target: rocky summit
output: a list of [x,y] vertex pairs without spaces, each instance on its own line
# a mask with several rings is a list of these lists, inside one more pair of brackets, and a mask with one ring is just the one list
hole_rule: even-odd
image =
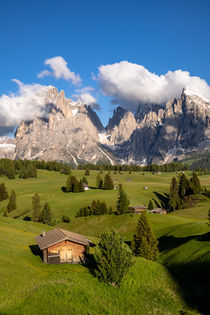
[[160,105],[152,104],[140,104],[135,114],[120,107],[116,108],[105,129],[101,123],[100,119],[90,106],[67,99],[63,91],[58,93],[57,89],[52,87],[47,94],[45,101],[47,114],[43,117],[21,123],[18,127],[14,139],[4,137],[0,138],[0,156],[15,159],[23,159],[55,160],[76,165],[80,163],[137,163],[142,165],[152,163],[157,163],[161,164],[182,159],[193,152],[210,150],[210,130],[209,126],[210,112],[210,100],[187,88],[183,89],[180,98],[171,99],[165,104]]

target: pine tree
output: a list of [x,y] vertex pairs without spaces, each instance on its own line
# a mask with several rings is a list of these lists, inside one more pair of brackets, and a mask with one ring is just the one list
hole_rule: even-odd
[[90,172],[88,168],[86,168],[85,173],[84,175],[87,176],[91,175],[90,174]]
[[72,187],[71,186],[71,178],[70,174],[67,178],[66,185],[66,192],[71,192]]
[[191,181],[193,193],[196,194],[201,192],[201,186],[200,181],[195,171],[194,171],[192,175]]
[[134,236],[133,237],[132,246],[133,252],[135,256],[139,256],[152,260],[156,260],[158,256],[159,251],[158,250],[158,243],[148,220],[145,212],[142,212],[139,218]]
[[179,184],[179,188],[178,193],[180,198],[182,199],[189,194],[191,189],[190,190],[190,185],[188,180],[184,173],[183,173],[180,178]]
[[151,210],[155,209],[154,208],[154,206],[152,200],[150,200],[148,205],[148,209]]
[[10,212],[16,209],[16,195],[14,190],[13,189],[9,198],[9,201],[7,207],[7,211]]
[[120,184],[119,187],[118,194],[118,198],[116,206],[117,210],[117,214],[119,215],[121,214],[128,213],[129,211],[129,206],[130,202],[128,198],[126,193],[125,193],[123,189],[122,184]]
[[104,189],[107,190],[112,190],[114,189],[114,185],[111,177],[109,174],[106,174],[104,180]]
[[48,224],[49,225],[51,223],[52,219],[52,215],[51,208],[48,202],[46,202],[42,210],[41,216],[41,220],[44,224]]
[[7,211],[5,210],[3,214],[3,217],[8,217]]
[[10,163],[7,168],[6,173],[6,174],[9,180],[10,179],[15,179],[15,172],[16,174],[15,170],[14,163]]
[[4,183],[1,183],[0,186],[0,201],[2,201],[8,199],[8,195],[7,190]]
[[100,280],[105,282],[114,286],[119,286],[123,279],[126,275],[129,269],[133,263],[132,253],[128,246],[122,241],[119,235],[113,230],[107,230],[101,235],[99,243],[96,248],[94,256],[96,264],[96,267],[94,271],[95,274]]
[[79,192],[84,192],[84,188],[82,180],[80,180],[78,186]]
[[103,181],[100,174],[99,172],[96,178],[96,188],[101,189],[103,188]]
[[37,222],[40,220],[41,210],[40,198],[38,194],[35,194],[32,198],[32,221]]
[[169,202],[168,207],[170,211],[172,211],[177,210],[181,208],[179,195],[178,192],[179,189],[177,181],[175,177],[173,177],[171,181],[170,189],[169,194]]

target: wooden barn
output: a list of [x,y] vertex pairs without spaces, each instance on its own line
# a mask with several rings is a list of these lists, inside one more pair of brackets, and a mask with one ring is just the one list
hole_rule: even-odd
[[43,230],[43,233],[35,238],[38,245],[43,254],[43,262],[47,264],[73,263],[79,263],[84,259],[84,255],[88,254],[89,246],[93,246],[94,244],[83,236],[79,234],[58,228],[45,232]]
[[134,213],[138,214],[147,210],[147,207],[143,205],[138,205],[140,206],[134,206],[130,208],[132,209]]

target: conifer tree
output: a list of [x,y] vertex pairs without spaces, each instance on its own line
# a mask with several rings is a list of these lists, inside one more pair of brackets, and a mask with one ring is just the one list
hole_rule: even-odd
[[139,256],[152,260],[156,260],[158,256],[159,251],[158,250],[158,243],[148,220],[145,212],[142,212],[139,218],[134,236],[133,237],[132,246],[133,252],[135,256]]
[[196,194],[201,192],[201,186],[200,181],[195,171],[194,171],[192,175],[191,181],[193,193]]
[[40,220],[41,213],[41,209],[40,198],[38,194],[36,193],[32,198],[32,220],[35,222],[39,222]]
[[191,189],[190,190],[190,185],[188,180],[184,173],[183,173],[180,178],[179,184],[179,188],[178,192],[181,199],[182,199],[190,193]]
[[6,174],[9,180],[10,179],[15,179],[15,174],[16,174],[15,170],[14,163],[10,163],[7,168],[6,173]]
[[7,211],[10,212],[16,209],[16,195],[14,190],[13,189],[9,198],[9,201],[7,207]]
[[148,209],[151,210],[155,209],[154,208],[154,206],[152,200],[150,200],[148,205]]
[[4,183],[1,183],[0,186],[0,201],[2,201],[8,199],[8,195],[7,190]]
[[7,211],[5,210],[3,214],[3,217],[8,217]]
[[101,176],[99,172],[96,178],[96,187],[99,189],[103,189],[103,178],[102,180]]
[[119,187],[118,194],[118,198],[116,206],[117,210],[117,214],[119,215],[121,214],[128,213],[129,211],[129,206],[130,202],[127,195],[123,189],[122,184],[120,184]]
[[72,189],[71,184],[71,177],[70,174],[67,178],[66,185],[66,192],[71,192],[71,187]]
[[181,208],[179,195],[178,192],[179,189],[177,181],[175,177],[173,177],[171,181],[170,189],[169,194],[169,202],[168,206],[170,211],[172,211],[177,210]]
[[210,208],[208,211],[208,224],[210,227]]
[[82,182],[87,185],[88,185],[88,182],[86,177],[85,176],[82,178]]
[[78,186],[79,192],[84,192],[84,188],[82,180],[80,180]]
[[113,230],[107,230],[101,235],[99,243],[95,251],[94,258],[96,263],[96,267],[94,271],[95,274],[100,280],[105,282],[114,286],[119,286],[123,279],[126,275],[129,269],[133,263],[132,253],[130,249],[121,239],[119,235]]
[[86,168],[85,173],[84,175],[87,176],[91,175],[90,174],[90,172],[88,168]]
[[111,177],[110,174],[106,174],[104,180],[104,189],[107,190],[112,190],[114,189],[114,185]]
[[41,216],[41,220],[44,224],[48,224],[49,225],[51,223],[52,219],[52,213],[51,208],[48,202],[46,202],[42,210]]

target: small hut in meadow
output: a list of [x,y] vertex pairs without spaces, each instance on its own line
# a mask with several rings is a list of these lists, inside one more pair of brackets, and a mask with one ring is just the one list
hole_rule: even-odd
[[143,205],[138,205],[140,206],[134,206],[130,208],[134,211],[132,212],[138,214],[147,210],[147,207]]
[[73,263],[80,263],[84,258],[84,257],[88,252],[89,246],[93,246],[94,244],[83,236],[79,234],[58,228],[45,232],[35,238],[38,245],[43,254],[43,262],[47,264]]
[[163,214],[163,215],[167,214],[167,211],[165,209],[161,208],[155,208],[151,210],[150,209],[149,213],[159,214]]

